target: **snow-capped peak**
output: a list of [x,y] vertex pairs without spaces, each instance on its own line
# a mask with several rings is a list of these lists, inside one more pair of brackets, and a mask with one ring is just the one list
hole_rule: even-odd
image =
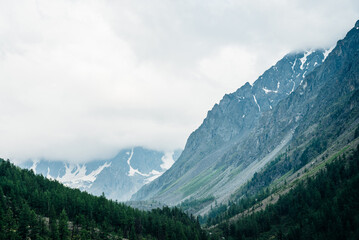
[[106,162],[95,170],[88,174],[86,174],[87,168],[86,170],[86,165],[75,164],[65,164],[65,173],[62,177],[59,176],[55,179],[67,186],[76,188],[83,189],[91,187],[91,185],[96,179],[97,175],[101,173],[103,169],[108,167],[112,164]]

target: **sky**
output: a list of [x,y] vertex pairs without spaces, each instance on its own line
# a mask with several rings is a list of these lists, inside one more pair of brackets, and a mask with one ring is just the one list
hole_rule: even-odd
[[18,163],[30,159],[43,159],[73,162],[86,162],[97,159],[112,158],[120,149],[136,146],[143,146],[154,150],[169,151],[184,147],[189,134],[200,126],[208,111],[227,93],[233,92],[247,82],[253,83],[260,75],[288,52],[321,47],[330,48],[353,27],[359,16],[359,1],[355,0],[293,0],[289,1],[279,0],[190,0],[176,1],[154,0],[150,1],[78,0],[25,0],[11,1],[0,0],[0,157]]

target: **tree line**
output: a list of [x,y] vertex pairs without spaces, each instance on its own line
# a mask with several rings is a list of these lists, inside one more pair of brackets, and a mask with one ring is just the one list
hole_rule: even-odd
[[106,199],[104,195],[97,197],[76,189],[70,189],[56,181],[47,179],[41,175],[35,175],[32,170],[19,169],[7,160],[0,159],[0,239],[52,239],[56,240],[75,239],[119,239],[126,238],[131,240],[144,239],[196,239],[201,240],[207,239],[205,232],[201,229],[198,221],[195,217],[190,217],[177,208],[171,208],[155,209],[150,212],[137,210],[119,202]]

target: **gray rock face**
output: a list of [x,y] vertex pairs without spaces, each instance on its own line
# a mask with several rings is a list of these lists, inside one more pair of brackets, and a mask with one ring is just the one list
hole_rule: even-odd
[[[248,138],[261,123],[260,119],[275,108],[280,101],[291,95],[303,82],[306,76],[323,63],[326,54],[323,49],[310,51],[293,53],[287,55],[264,73],[254,83],[252,87],[248,82],[235,92],[224,96],[220,103],[214,106],[198,129],[192,133],[188,139],[184,150],[178,161],[163,175],[151,183],[141,188],[137,193],[133,195],[132,200],[144,200],[153,199],[168,204],[176,204],[189,197],[200,198],[212,195],[218,198],[220,194],[228,195],[232,188],[228,187],[228,182],[240,184],[240,182],[232,181],[245,166],[243,160],[239,161],[234,157],[236,153],[235,149],[244,139]],[[218,190],[226,187],[226,192]],[[251,174],[247,176],[242,181],[246,180]]]
[[70,187],[80,189],[96,195],[100,195],[104,193],[106,197],[114,200],[123,201],[129,200],[132,195],[145,184],[149,183],[159,176],[171,166],[179,155],[179,151],[168,153],[145,149],[141,147],[121,150],[115,157],[111,159],[91,162],[83,164],[70,164],[59,161],[53,162],[44,160],[37,162],[29,161],[24,163],[19,167],[33,169],[35,173],[43,175],[51,179],[55,179]]
[[[232,147],[223,157],[221,163],[223,165],[232,163],[245,169],[255,162],[260,161],[270,154],[276,148],[283,143],[288,135],[292,135],[292,139],[288,141],[292,149],[299,148],[303,144],[314,138],[319,139],[328,147],[335,142],[336,138],[346,131],[353,127],[359,119],[359,42],[359,29],[357,22],[356,26],[350,30],[344,39],[339,41],[334,49],[328,56],[324,63],[307,75],[302,83],[295,91],[286,98],[279,102],[273,110],[266,113],[260,118],[258,126],[245,138],[238,144]],[[297,159],[292,162],[295,163]]]
[[[162,176],[150,184],[143,187],[131,198],[135,199],[153,199],[169,204],[176,204],[182,200],[191,197],[197,199],[213,195],[219,202],[224,201],[237,189],[252,177],[254,173],[262,168],[282,150],[289,145],[294,149],[314,138],[323,139],[329,147],[340,134],[353,127],[359,120],[359,20],[353,29],[349,31],[343,40],[338,41],[337,45],[331,53],[320,51],[292,54],[287,55],[274,66],[264,73],[252,86],[246,84],[234,93],[227,95],[211,110],[201,126],[188,139],[185,150],[174,166]],[[205,213],[206,209],[199,213]],[[293,163],[299,162],[294,159]]]

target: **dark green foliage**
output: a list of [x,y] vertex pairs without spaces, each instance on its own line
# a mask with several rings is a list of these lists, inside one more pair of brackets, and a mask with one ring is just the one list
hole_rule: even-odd
[[294,171],[298,170],[299,169],[305,165],[312,159],[313,159],[325,150],[327,146],[327,141],[323,139],[317,138],[313,138],[307,147],[302,153],[299,158],[297,164],[294,169]]
[[359,137],[359,126],[357,126],[357,128],[355,130],[354,134],[354,138],[355,138]]
[[197,220],[193,217],[189,217],[178,208],[169,208],[157,209],[147,212],[137,210],[120,203],[108,200],[104,196],[96,197],[84,192],[66,187],[55,181],[51,181],[42,176],[35,175],[32,171],[19,169],[9,162],[0,159],[0,239],[56,239],[60,240],[67,239],[118,239],[122,237],[134,239],[208,239],[201,229]]
[[325,169],[318,173],[315,178],[309,178],[304,182],[300,183],[288,193],[280,198],[276,204],[267,206],[266,210],[251,214],[250,216],[240,218],[237,222],[220,224],[218,228],[222,235],[229,239],[339,239],[358,239],[359,235],[359,206],[358,202],[359,196],[359,148],[349,157],[342,156],[332,163],[327,165]]
[[59,234],[60,240],[68,240],[70,235],[68,227],[68,218],[65,210],[63,209],[60,215],[59,220]]
[[197,199],[191,198],[187,199],[179,204],[178,206],[180,209],[188,214],[192,214],[199,211],[200,210],[209,203],[213,202],[216,199],[212,196],[209,196],[205,198]]

